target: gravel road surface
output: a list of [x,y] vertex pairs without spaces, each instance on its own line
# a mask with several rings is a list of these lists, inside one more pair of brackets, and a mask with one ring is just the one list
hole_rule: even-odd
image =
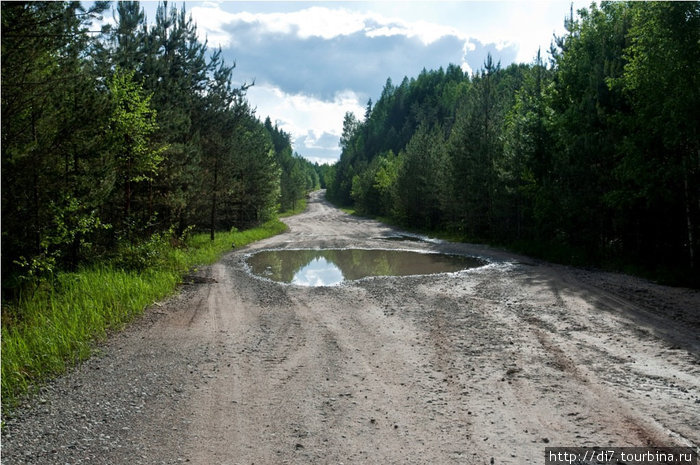
[[[545,446],[591,446],[700,445],[700,292],[666,287],[623,275],[558,266],[482,246],[413,240],[385,240],[398,232],[384,224],[343,214],[314,193],[304,214],[288,218],[289,232],[232,252],[215,265],[200,270],[194,284],[183,285],[177,296],[153,306],[136,322],[101,345],[93,358],[42,388],[6,421],[2,434],[2,464],[490,464],[542,464]],[[245,266],[245,255],[260,249],[321,247],[402,249],[475,255],[489,260],[490,265],[457,273],[422,276],[369,278],[332,287],[305,287],[282,284],[251,276]]]

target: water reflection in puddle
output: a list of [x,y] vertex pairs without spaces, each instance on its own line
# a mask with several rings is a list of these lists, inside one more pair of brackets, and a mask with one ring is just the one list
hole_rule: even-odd
[[347,280],[354,280],[371,276],[396,276],[417,275],[453,272],[485,265],[485,261],[477,258],[454,255],[391,250],[351,249],[332,249],[330,250],[271,250],[258,252],[250,256],[247,261],[252,273],[275,281],[306,286],[332,286]]

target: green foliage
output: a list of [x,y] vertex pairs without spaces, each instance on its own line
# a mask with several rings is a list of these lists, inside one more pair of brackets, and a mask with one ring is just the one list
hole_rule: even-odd
[[402,170],[403,158],[396,156],[391,150],[386,153],[377,157],[377,166],[373,181],[374,181],[373,188],[376,189],[379,199],[379,209],[377,213],[382,216],[398,215],[395,209],[399,206],[399,195],[397,189],[399,174]]
[[136,242],[123,241],[117,249],[115,253],[115,257],[111,260],[114,267],[127,270],[143,270],[149,267],[160,265],[165,258],[165,254],[169,247],[174,234],[174,227],[169,230],[161,232],[157,232],[153,234],[147,239]]
[[145,96],[142,87],[133,81],[134,72],[122,72],[118,68],[109,83],[111,113],[108,123],[105,147],[106,158],[112,161],[116,184],[119,189],[115,189],[122,197],[122,211],[120,216],[115,217],[115,222],[118,226],[116,233],[119,237],[125,237],[131,240],[133,233],[145,229],[150,218],[139,219],[132,214],[132,202],[136,183],[153,182],[157,174],[159,166],[164,159],[162,155],[167,146],[154,147],[152,136],[157,129],[156,113],[151,107],[151,96]]
[[104,336],[106,330],[118,328],[149,304],[171,292],[177,280],[177,273],[166,271],[154,271],[139,273],[98,266],[75,273],[58,273],[54,287],[42,290],[20,300],[8,308],[3,307],[2,372],[2,403],[7,404],[38,381],[61,372],[67,367],[89,355],[91,341]]
[[[194,266],[213,263],[234,244],[239,247],[285,231],[287,225],[275,220],[249,230],[219,233],[213,242],[207,234],[196,234],[186,238],[174,238],[161,234],[151,239],[150,244],[141,246],[145,250],[158,252],[144,268],[136,270],[105,264],[87,267],[74,272],[57,272],[52,286],[45,286],[28,295],[23,295],[14,302],[3,305],[2,324],[2,406],[11,405],[17,398],[42,381],[61,372],[89,355],[95,342],[103,338],[108,331],[118,329],[138,315],[148,306],[171,293],[183,274]],[[137,264],[141,266],[145,255],[139,255]]]
[[117,2],[114,13],[115,24],[94,35],[90,23],[108,6],[98,1],[87,11],[76,2],[8,2],[2,4],[2,127],[3,297],[11,298],[24,282],[47,278],[61,270],[70,270],[97,260],[118,256],[126,268],[140,268],[149,262],[154,238],[172,229],[178,234],[191,225],[214,236],[216,231],[258,225],[274,217],[280,205],[287,208],[321,183],[312,164],[292,154],[289,136],[267,122],[260,122],[244,98],[248,85],[232,85],[235,66],[224,63],[220,50],[211,52],[198,38],[196,27],[183,8],[160,4],[153,24],[148,26],[139,2]]
[[320,168],[292,151],[290,141],[290,136],[272,124],[268,116],[264,124],[265,128],[270,135],[274,148],[273,152],[277,163],[281,170],[281,175],[279,185],[279,212],[297,210],[297,203],[308,193],[319,188],[321,184],[319,174]]
[[[192,256],[208,261],[233,242],[242,245],[256,236],[251,233],[218,233],[266,224],[261,235],[280,228],[281,223],[273,223],[280,203],[295,204],[308,190],[317,188],[320,180],[315,167],[292,153],[288,134],[261,122],[244,98],[249,85],[233,86],[233,65],[225,64],[220,51],[212,51],[198,39],[197,28],[183,7],[160,3],[153,23],[148,24],[139,2],[116,2],[113,25],[95,34],[93,23],[109,6],[107,2],[95,2],[87,9],[78,2],[2,2],[1,96],[2,204],[3,396],[21,385],[61,369],[64,363],[82,356],[90,338],[121,324],[147,304],[167,293]],[[212,246],[183,249],[184,235],[193,230],[210,232],[188,240],[197,242],[206,238]],[[15,351],[27,360],[15,363]]]
[[457,113],[456,120],[449,137],[449,171],[451,178],[449,182],[452,202],[448,202],[445,206],[446,212],[452,226],[468,232],[472,237],[495,237],[499,232],[496,222],[496,203],[499,190],[496,167],[503,155],[503,144],[500,135],[502,129],[504,109],[510,99],[511,94],[504,89],[508,70],[502,72],[499,64],[494,65],[489,54],[485,65],[485,69],[476,74],[463,102]]
[[353,178],[366,169],[379,154],[390,152],[397,153],[402,151],[420,125],[439,126],[447,133],[455,120],[456,103],[462,99],[470,84],[469,80],[457,66],[451,64],[446,70],[430,71],[423,70],[417,79],[405,78],[399,86],[395,86],[389,78],[380,98],[374,106],[369,105],[365,117],[365,121],[359,121],[355,115],[349,113],[344,116],[343,129],[340,143],[342,151],[341,158],[335,166],[332,180],[327,186],[329,199],[341,205],[346,205],[352,203],[352,190]]
[[[344,118],[341,159],[328,172],[327,197],[340,205],[353,205],[361,214],[384,215],[404,226],[451,231],[468,239],[507,244],[567,263],[630,264],[636,269],[659,270],[678,269],[697,279],[700,220],[700,145],[698,136],[700,96],[700,4],[696,2],[606,2],[583,9],[565,20],[567,32],[552,43],[550,66],[545,65],[539,53],[531,65],[511,65],[504,69],[487,57],[483,69],[468,77],[454,66],[436,71],[423,70],[416,79],[405,78],[398,87],[388,80],[377,103],[368,105],[363,121],[348,113]],[[390,162],[389,150],[400,155]]]
[[552,112],[548,97],[552,83],[551,72],[543,64],[539,52],[535,63],[525,74],[522,87],[516,91],[514,104],[506,113],[503,129],[503,157],[498,164],[498,171],[504,185],[504,204],[502,210],[511,220],[509,234],[515,241],[536,236],[540,239],[551,236],[550,222],[546,220],[553,212],[549,211],[548,193],[552,191],[553,178],[551,169],[553,140],[551,126]]
[[109,113],[104,97],[94,87],[95,69],[82,59],[89,42],[86,32],[89,21],[105,7],[100,2],[85,12],[78,3],[50,2],[6,3],[2,4],[2,201],[2,270],[4,291],[11,291],[17,277],[31,279],[63,267],[74,267],[92,247],[85,247],[102,229],[96,225],[106,223],[97,208],[103,198],[101,169],[99,157],[105,115]]
[[407,145],[405,151],[398,156],[402,158],[396,182],[397,196],[399,200],[400,215],[394,214],[409,224],[421,227],[430,228],[439,226],[442,222],[440,204],[445,198],[442,192],[446,185],[441,182],[446,177],[448,168],[447,149],[441,133],[438,128],[428,129],[425,125],[421,125]]
[[149,142],[149,138],[157,128],[156,119],[156,113],[151,107],[151,96],[144,96],[142,88],[133,81],[134,72],[123,72],[118,69],[109,84],[109,89],[112,108],[112,113],[108,122],[109,126],[110,146],[116,153],[115,159],[118,176],[124,183],[152,181],[163,158],[162,153],[166,148],[151,149]]
[[641,5],[632,4],[628,13],[631,24],[627,40],[629,44],[624,53],[626,61],[622,76],[612,76],[608,81],[612,90],[621,90],[629,100],[631,111],[620,114],[619,118],[624,134],[619,145],[621,158],[614,171],[617,182],[615,187],[606,198],[607,205],[619,212],[635,211],[642,220],[643,227],[655,230],[659,221],[670,226],[655,234],[640,234],[636,224],[626,221],[616,225],[626,238],[625,247],[627,253],[639,253],[639,248],[653,251],[653,255],[685,253],[685,265],[692,267],[698,265],[700,205],[700,115],[697,110],[700,104],[700,5],[696,2],[655,2]]
[[318,180],[318,187],[322,189],[327,189],[332,182],[334,178],[334,165],[324,164],[319,165],[318,163],[313,164],[313,168],[316,173]]
[[282,212],[277,216],[280,218],[284,218],[296,215],[301,213],[305,211],[307,207],[307,198],[303,198],[298,200],[294,209]]

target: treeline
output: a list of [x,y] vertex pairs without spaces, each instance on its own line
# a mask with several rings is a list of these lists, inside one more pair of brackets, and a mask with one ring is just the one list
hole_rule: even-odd
[[550,63],[545,64],[539,54],[532,64],[503,67],[488,58],[482,70],[469,77],[454,65],[435,71],[427,71],[396,86],[389,79],[374,107],[370,100],[363,121],[347,113],[341,140],[342,156],[329,176],[328,197],[338,203],[353,204],[359,212],[385,216],[408,226],[454,231],[468,238],[513,245],[560,260],[576,263],[621,263],[674,273],[681,278],[697,277],[700,210],[700,81],[700,4],[696,2],[606,3],[581,10],[565,20],[567,33],[552,42]]
[[321,187],[319,172],[323,169],[316,163],[312,164],[300,155],[292,152],[290,135],[278,129],[277,124],[273,127],[269,116],[265,121],[264,126],[271,136],[278,166],[281,168],[280,187],[280,211],[296,210],[298,201],[307,193]]
[[119,266],[138,267],[148,262],[148,241],[176,238],[193,227],[210,233],[212,240],[216,231],[257,225],[295,205],[296,201],[320,183],[313,165],[292,152],[289,136],[268,120],[260,122],[245,97],[248,84],[235,85],[233,79],[235,64],[223,61],[220,50],[211,50],[197,38],[196,26],[183,8],[159,4],[154,21],[147,21],[139,2],[116,2],[114,14],[115,26],[95,30],[101,14],[110,14],[108,2],[96,2],[87,10],[77,2],[2,2],[2,265],[3,287],[6,291],[23,282],[99,259],[114,260]]

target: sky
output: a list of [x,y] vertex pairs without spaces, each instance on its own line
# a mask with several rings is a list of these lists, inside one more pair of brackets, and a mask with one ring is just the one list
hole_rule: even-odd
[[[564,21],[571,8],[571,1],[385,1],[371,2],[221,1],[187,2],[186,6],[197,25],[200,36],[213,49],[220,47],[226,60],[235,63],[234,80],[238,83],[255,83],[246,93],[260,120],[268,117],[291,136],[294,151],[313,162],[332,163],[339,159],[343,117],[348,110],[361,119],[368,100],[377,101],[388,78],[398,85],[405,76],[415,77],[424,69],[437,69],[454,63],[469,73],[479,71],[488,53],[503,65],[532,62],[539,47],[546,58],[554,34],[563,35]],[[142,2],[149,20],[155,17],[156,2]],[[586,5],[574,1],[574,10]]]

